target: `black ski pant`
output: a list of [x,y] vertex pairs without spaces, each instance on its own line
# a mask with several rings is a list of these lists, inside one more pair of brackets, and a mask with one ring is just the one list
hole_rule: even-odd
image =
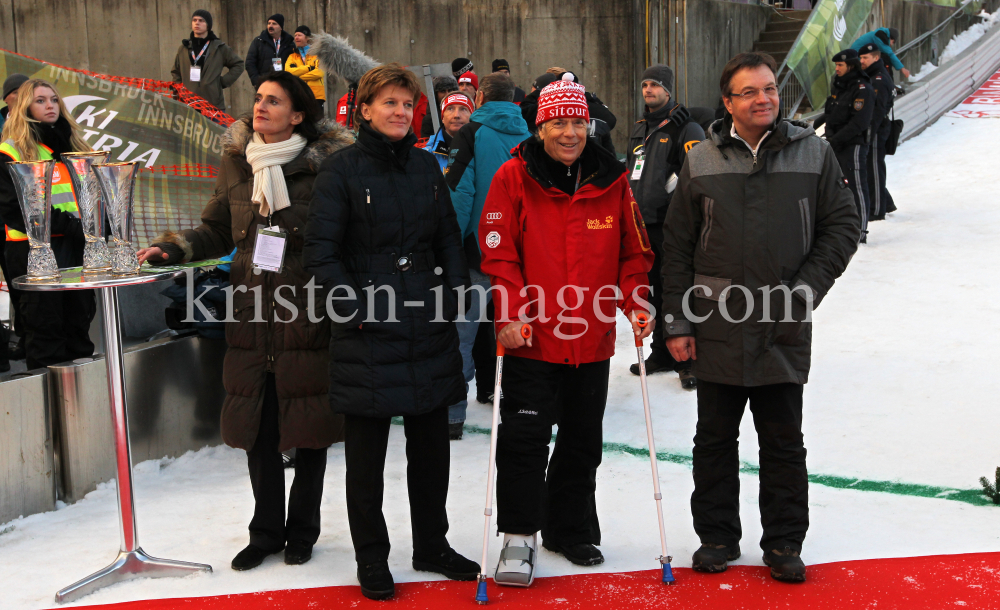
[[866,236],[868,229],[868,220],[870,211],[868,191],[867,162],[868,145],[850,145],[834,152],[854,197],[861,224],[862,237]]
[[320,511],[327,458],[327,449],[296,449],[294,477],[289,495],[287,521],[285,514],[285,484],[283,459],[279,447],[279,407],[274,374],[270,373],[266,375],[260,425],[254,446],[247,452],[249,472],[255,501],[254,515],[249,526],[251,544],[267,551],[276,552],[295,541],[314,546],[320,534]]
[[[449,481],[450,451],[448,428],[448,406],[418,415],[403,415],[403,426],[406,439],[407,481],[414,556],[444,552],[450,547],[446,537],[449,528],[446,505]],[[358,565],[365,565],[388,559],[390,548],[389,534],[382,510],[384,489],[384,469],[391,419],[346,414],[345,420],[346,496],[349,524]],[[402,492],[394,488],[393,494]]]
[[886,169],[885,158],[886,154],[885,147],[889,135],[887,130],[879,130],[880,134],[870,133],[871,141],[868,152],[867,174],[871,204],[870,220],[884,220],[891,198],[886,187]]
[[693,453],[693,474],[695,489],[690,500],[695,530],[702,543],[732,545],[740,541],[742,534],[739,512],[740,494],[738,439],[741,420],[748,400],[759,442],[759,505],[763,530],[760,546],[765,551],[789,547],[800,552],[808,527],[808,484],[805,449],[801,430],[803,385],[789,383],[751,387],[718,384],[699,379],[697,391],[698,417]]
[[475,374],[477,390],[477,397],[486,397],[492,394],[495,386],[496,344],[494,321],[494,299],[489,299],[486,308],[486,320],[481,320],[478,329],[472,353],[475,369]]
[[7,287],[9,298],[9,305],[10,317],[12,321],[10,329],[20,336],[24,333],[21,327],[22,323],[18,309],[21,291],[13,288],[10,283],[13,277],[6,261],[6,256],[4,252],[5,246],[6,235],[3,235],[3,241],[0,241],[0,269]]
[[[656,309],[656,324],[651,335],[652,340],[649,358],[665,363],[671,369],[676,369],[678,364],[666,347],[663,331],[665,325],[662,313],[665,309],[663,305],[663,285],[661,269],[663,258],[663,231],[661,223],[645,224],[651,248],[654,254],[654,262],[648,273],[648,280],[650,287],[650,302]],[[684,368],[690,369],[693,363],[686,360]]]
[[[602,424],[607,399],[610,359],[576,366],[508,356],[504,358],[502,384],[503,396],[497,446],[497,481],[498,531],[528,536],[540,530],[543,538],[557,544],[602,543],[595,498],[597,469],[602,460]],[[548,446],[551,441],[553,425],[558,425],[554,451],[549,459]]]

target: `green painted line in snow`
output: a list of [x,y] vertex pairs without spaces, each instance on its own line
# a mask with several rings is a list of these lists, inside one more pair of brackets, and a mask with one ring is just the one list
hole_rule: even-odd
[[[888,481],[869,480],[820,474],[810,474],[808,478],[811,483],[833,488],[872,492],[886,493],[905,496],[942,499],[961,502],[977,506],[993,505],[992,501],[984,495],[982,489],[961,489]],[[602,445],[604,453],[620,453],[648,459],[649,453],[648,448],[639,448],[621,443],[606,443]],[[691,468],[693,459],[691,455],[662,452],[657,452],[657,461],[677,464]],[[759,476],[759,466],[741,461],[740,473]],[[485,435],[490,435],[491,429],[467,424],[463,427],[466,433]],[[393,418],[393,423],[402,424],[402,418]]]

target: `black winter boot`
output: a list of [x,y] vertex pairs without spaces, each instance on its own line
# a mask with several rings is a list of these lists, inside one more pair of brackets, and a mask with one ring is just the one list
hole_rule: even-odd
[[379,561],[365,565],[358,565],[357,576],[363,595],[371,600],[386,600],[394,596],[394,582],[387,561]]
[[250,544],[236,555],[233,560],[231,566],[233,570],[240,571],[246,571],[260,566],[265,558],[280,551],[268,551]]
[[789,546],[782,549],[775,549],[764,553],[763,558],[764,563],[771,568],[771,576],[776,580],[784,582],[804,582],[806,578],[806,568],[800,557],[799,551],[792,550]]
[[455,423],[448,423],[449,433],[449,440],[461,440],[463,437],[464,426],[464,422],[459,422]]
[[284,562],[289,565],[301,565],[311,560],[313,545],[303,542],[295,541],[297,542],[290,542],[286,547],[284,555]]
[[603,555],[595,545],[584,543],[565,545],[554,542],[543,538],[542,547],[552,552],[562,554],[572,563],[576,565],[587,566],[592,566],[601,564],[605,561]]
[[[646,375],[667,371],[673,371],[677,363],[669,356],[663,357],[657,352],[653,352],[645,361]],[[640,375],[639,363],[635,363],[630,366],[630,372],[635,375]]]
[[725,545],[717,544],[703,543],[699,549],[692,555],[692,568],[696,571],[711,573],[720,573],[725,571],[728,567],[728,561],[733,561],[737,559],[742,555],[738,544],[728,547]]
[[479,564],[464,557],[451,548],[443,552],[434,554],[414,554],[412,564],[414,570],[437,573],[441,574],[452,580],[469,581],[475,580],[480,572]]

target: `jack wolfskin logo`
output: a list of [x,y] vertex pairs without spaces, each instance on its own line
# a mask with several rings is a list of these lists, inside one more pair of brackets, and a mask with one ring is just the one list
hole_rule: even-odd
[[605,218],[603,224],[600,219],[587,219],[587,229],[609,229],[613,228],[613,217],[609,215]]
[[669,137],[664,137],[659,140],[661,144],[662,143],[666,143],[669,141]]

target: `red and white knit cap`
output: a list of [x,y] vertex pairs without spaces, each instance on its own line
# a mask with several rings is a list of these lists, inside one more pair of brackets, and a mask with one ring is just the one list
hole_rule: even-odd
[[468,108],[470,112],[475,112],[475,108],[473,103],[467,95],[463,93],[453,93],[446,96],[442,101],[441,109],[442,113],[448,106],[455,105],[460,105]]
[[469,83],[478,91],[479,84],[478,77],[475,73],[470,71],[463,74],[458,77],[458,83]]
[[589,112],[585,96],[585,87],[580,84],[565,80],[558,80],[544,87],[541,92],[538,99],[538,109],[536,119],[536,125],[558,118],[583,118],[589,122]]

